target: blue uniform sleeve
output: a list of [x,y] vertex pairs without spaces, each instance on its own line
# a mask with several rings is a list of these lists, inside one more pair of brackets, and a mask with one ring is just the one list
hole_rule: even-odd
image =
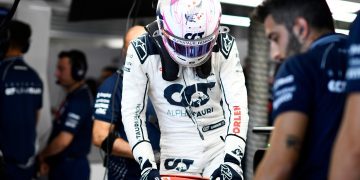
[[[118,73],[114,73],[114,74],[105,80],[103,84],[99,87],[94,106],[94,114],[93,114],[95,119],[100,120],[111,123],[115,123],[115,122],[121,115],[122,82],[122,78],[121,77]],[[115,93],[114,91],[115,85],[116,86]]]
[[84,99],[89,97],[83,96],[76,98],[68,102],[67,112],[65,115],[65,119],[62,123],[61,128],[61,130],[69,132],[73,134],[76,134],[79,130],[82,125],[82,124],[87,123],[84,121],[88,121],[89,113],[89,108],[91,111],[91,100],[89,99]]
[[348,68],[346,73],[347,87],[347,92],[359,92],[360,90],[360,10],[357,16],[357,17],[351,26],[350,32],[348,40],[349,44],[348,55]]
[[311,72],[307,72],[309,68],[303,68],[304,63],[300,63],[301,60],[293,58],[286,61],[281,66],[277,74],[273,87],[273,95],[274,99],[273,104],[272,123],[278,115],[283,112],[290,111],[298,111],[309,115],[311,108],[311,102],[314,98],[314,94],[311,92],[314,92],[313,87],[310,82],[312,81]]

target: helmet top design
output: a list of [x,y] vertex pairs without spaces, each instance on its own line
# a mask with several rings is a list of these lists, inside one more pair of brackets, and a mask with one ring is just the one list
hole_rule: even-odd
[[188,67],[193,67],[200,66],[208,60],[211,55],[212,49],[219,33],[219,27],[221,15],[221,6],[219,0],[159,0],[157,7],[157,21],[165,48],[173,60],[180,65]]

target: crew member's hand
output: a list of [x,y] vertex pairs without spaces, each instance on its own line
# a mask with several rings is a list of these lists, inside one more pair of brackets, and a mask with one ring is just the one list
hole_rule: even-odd
[[44,176],[48,175],[49,170],[49,166],[45,161],[44,157],[41,154],[37,156],[38,162],[39,163],[38,176]]
[[224,162],[226,163],[221,164],[219,168],[214,171],[210,178],[210,180],[219,180],[217,179],[224,180],[243,180],[243,172],[240,166],[237,165],[233,163],[228,162]]
[[39,174],[40,176],[44,176],[48,175],[49,171],[49,166],[46,162],[42,162],[41,164],[40,162],[40,169]]
[[141,175],[141,179],[139,180],[161,180],[161,178],[158,170],[156,169],[154,169],[150,167],[148,168],[144,168],[146,169],[142,170]]

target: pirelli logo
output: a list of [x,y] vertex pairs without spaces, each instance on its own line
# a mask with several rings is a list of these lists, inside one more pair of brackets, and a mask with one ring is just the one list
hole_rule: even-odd
[[233,114],[234,112],[233,116],[234,114],[233,118],[234,116],[233,121],[233,128],[232,132],[235,134],[241,133],[240,132],[241,116],[241,108],[238,106],[233,106]]

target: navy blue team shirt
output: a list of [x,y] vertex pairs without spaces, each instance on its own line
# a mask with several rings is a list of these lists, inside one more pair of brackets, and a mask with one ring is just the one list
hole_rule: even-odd
[[282,64],[277,74],[273,88],[273,94],[274,98],[273,105],[274,110],[272,116],[274,121],[279,114],[288,111],[296,111],[301,112],[307,115],[309,120],[306,133],[305,138],[297,166],[294,170],[295,171],[291,179],[297,179],[316,180],[327,179],[328,169],[331,151],[334,140],[340,124],[345,100],[345,91],[346,85],[345,81],[346,61],[346,45],[347,37],[344,35],[330,33],[321,37],[313,43],[307,52],[291,57]]
[[[122,76],[117,72],[105,80],[103,84],[99,87],[94,107],[95,109],[94,114],[94,118],[98,120],[104,121],[115,125],[115,133],[122,138],[127,141],[126,133],[125,133],[121,118],[121,110],[122,88]],[[108,176],[109,179],[140,179],[140,174],[141,172],[138,164],[135,160],[126,158],[119,157],[111,155],[109,160],[108,169],[109,169]],[[146,124],[150,141],[154,151],[160,151],[159,143],[160,137],[160,132],[157,126],[157,122],[155,110],[149,100],[148,105],[146,112],[146,117],[147,119]]]
[[8,163],[19,164],[26,164],[35,153],[36,123],[37,112],[42,106],[43,84],[37,73],[25,63],[22,57],[17,57],[3,60],[0,65],[0,148],[3,153],[5,159]]
[[347,92],[359,92],[360,90],[360,11],[359,11],[355,20],[352,24],[350,30],[349,38],[348,61],[348,69],[346,74],[347,84]]
[[81,87],[73,91],[67,95],[65,100],[62,104],[53,122],[53,128],[50,136],[49,141],[50,142],[63,131],[69,132],[75,136],[69,146],[63,151],[58,154],[53,156],[49,158],[50,162],[54,164],[58,163],[67,158],[75,158],[86,157],[90,150],[91,145],[92,129],[92,116],[93,108],[92,110],[93,98],[91,92],[87,85],[82,85]]

